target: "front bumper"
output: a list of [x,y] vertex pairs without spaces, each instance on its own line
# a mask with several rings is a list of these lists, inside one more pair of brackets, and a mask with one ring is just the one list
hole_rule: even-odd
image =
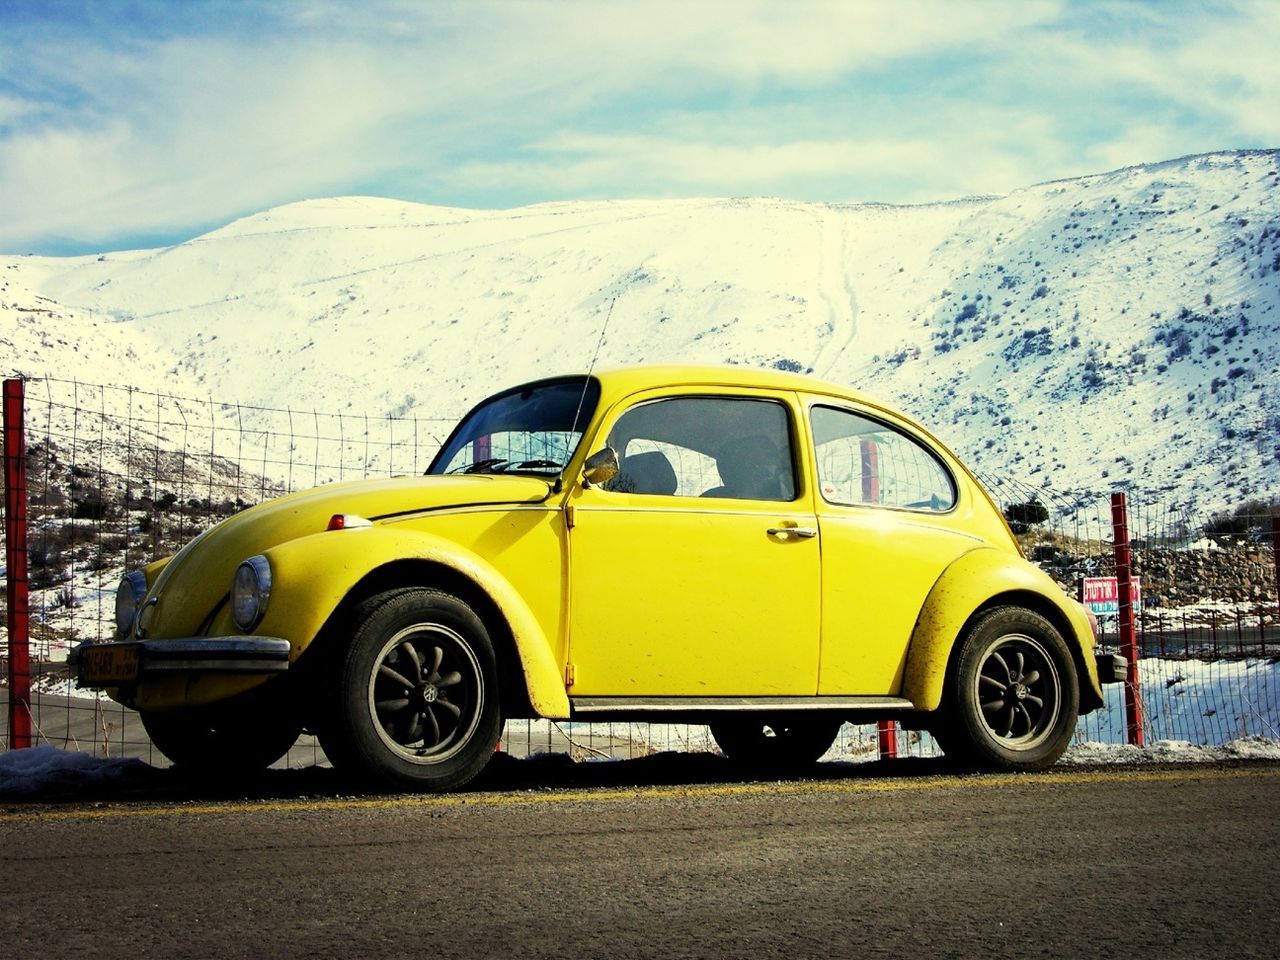
[[113,643],[80,643],[69,652],[68,662],[79,686],[97,689],[134,686],[149,675],[187,672],[250,675],[262,675],[288,671],[290,645],[289,640],[267,637],[226,636],[156,639]]
[[1124,682],[1127,678],[1128,661],[1123,655],[1111,653],[1095,653],[1095,658],[1099,680],[1103,684],[1117,683]]

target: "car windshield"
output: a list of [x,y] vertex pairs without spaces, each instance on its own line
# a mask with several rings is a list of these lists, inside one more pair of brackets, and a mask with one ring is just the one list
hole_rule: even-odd
[[455,429],[428,469],[427,474],[486,473],[531,473],[551,476],[559,474],[575,450],[585,427],[590,421],[599,397],[599,383],[591,377],[573,377],[535,383],[499,394],[485,401],[471,411]]

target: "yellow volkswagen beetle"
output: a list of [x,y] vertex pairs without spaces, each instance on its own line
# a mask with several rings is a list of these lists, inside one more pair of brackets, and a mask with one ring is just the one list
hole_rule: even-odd
[[72,655],[80,681],[138,710],[153,741],[174,763],[223,769],[264,767],[284,754],[303,728],[314,731],[335,767],[390,787],[439,790],[459,787],[490,759],[506,717],[707,722],[719,747],[732,758],[781,766],[814,761],[830,747],[842,722],[892,719],[933,732],[947,753],[987,768],[1037,770],[1060,758],[1081,714],[1102,704],[1101,682],[1123,677],[1123,661],[1097,655],[1085,610],[1023,557],[999,511],[966,468],[924,429],[893,409],[847,389],[786,373],[731,368],[645,367],[542,380],[503,391],[477,405],[452,432],[424,476],[329,485],[259,505],[218,524],[173,556],[126,575],[117,594],[117,642],[81,645]]

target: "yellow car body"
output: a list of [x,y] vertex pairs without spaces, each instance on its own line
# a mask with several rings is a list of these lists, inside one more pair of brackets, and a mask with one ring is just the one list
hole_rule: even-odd
[[[319,646],[344,647],[353,609],[385,592],[419,587],[447,591],[476,612],[492,644],[503,717],[895,717],[934,729],[945,714],[958,646],[985,610],[1018,608],[1049,623],[1070,652],[1072,719],[1103,700],[1091,626],[1082,608],[1022,555],[1000,512],[979,483],[948,449],[912,419],[860,393],[794,374],[736,368],[642,367],[601,372],[569,383],[593,386],[579,403],[563,464],[541,459],[483,467],[491,439],[474,438],[454,472],[423,476],[327,485],[252,507],[208,530],[173,557],[144,568],[136,607],[117,641],[134,647],[142,666],[89,664],[87,650],[77,655],[82,681],[153,718],[215,708],[300,675]],[[787,443],[755,460],[780,457],[782,477],[760,497],[730,491],[712,453],[728,446],[762,413]],[[249,557],[264,557],[270,571],[264,612],[247,632],[233,619],[232,581]],[[280,640],[275,662],[254,673],[254,662],[202,664],[198,640]],[[658,465],[661,489],[608,478],[594,466],[609,451],[626,463]],[[909,483],[889,470],[926,475],[926,500],[901,503]],[[432,659],[430,644],[395,668],[379,667],[399,677]],[[290,699],[313,727],[311,695],[293,691]],[[180,640],[189,654],[162,660],[165,642]],[[512,410],[537,384],[504,393]],[[680,492],[670,491],[669,468],[679,473]],[[728,418],[721,431],[706,423],[721,414]],[[884,502],[889,487],[901,502]]]

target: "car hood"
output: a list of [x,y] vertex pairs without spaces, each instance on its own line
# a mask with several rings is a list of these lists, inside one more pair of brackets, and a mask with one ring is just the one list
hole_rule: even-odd
[[235,568],[244,560],[285,542],[324,531],[334,514],[354,514],[373,521],[417,513],[483,505],[501,505],[544,502],[551,488],[550,481],[535,477],[480,474],[475,475],[411,477],[332,484],[281,497],[236,514],[192,540],[166,564],[150,589],[142,623],[149,637],[199,636],[228,595]]

